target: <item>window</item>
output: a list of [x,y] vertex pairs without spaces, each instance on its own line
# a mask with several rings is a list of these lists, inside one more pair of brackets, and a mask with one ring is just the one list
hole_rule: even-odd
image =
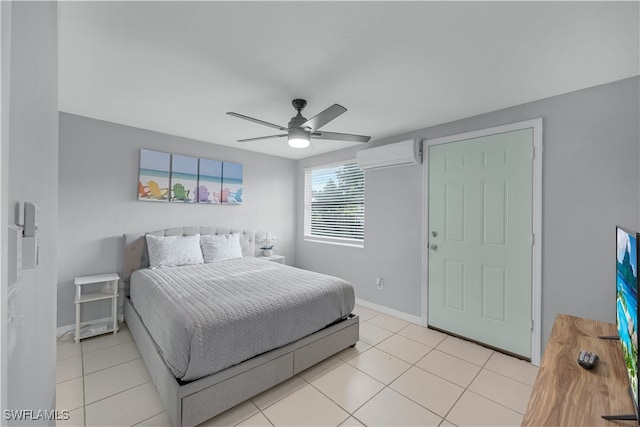
[[364,239],[365,203],[364,205],[365,174],[355,163],[349,162],[305,169],[304,235],[306,240],[317,241],[363,247]]

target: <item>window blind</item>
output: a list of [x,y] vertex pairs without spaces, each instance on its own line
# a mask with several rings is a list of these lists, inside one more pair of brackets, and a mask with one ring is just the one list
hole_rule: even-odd
[[359,169],[356,163],[345,163],[335,165],[310,168],[305,170],[305,186],[304,231],[305,237],[311,237],[329,240],[358,243],[362,245],[364,238],[365,208],[364,198],[365,180],[365,172]]

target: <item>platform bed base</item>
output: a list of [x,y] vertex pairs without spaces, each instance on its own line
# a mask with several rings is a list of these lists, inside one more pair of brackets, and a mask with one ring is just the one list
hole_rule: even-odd
[[188,383],[183,383],[177,380],[170,371],[134,307],[129,298],[125,298],[125,319],[172,423],[176,427],[195,426],[268,389],[342,350],[355,344],[359,338],[359,317],[351,314],[349,318],[285,346],[258,356],[214,374]]

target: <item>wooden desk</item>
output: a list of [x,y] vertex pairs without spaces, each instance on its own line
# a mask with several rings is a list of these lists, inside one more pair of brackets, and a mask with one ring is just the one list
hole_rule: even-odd
[[[630,395],[626,369],[623,360],[619,341],[598,339],[598,335],[617,336],[616,325],[563,314],[558,314],[538,372],[523,420],[522,426],[627,426],[637,425],[636,421],[609,421],[602,419],[601,415],[635,414],[633,403]],[[577,362],[578,353],[582,350],[592,351],[599,355],[600,359],[596,367],[590,371],[579,366]]]

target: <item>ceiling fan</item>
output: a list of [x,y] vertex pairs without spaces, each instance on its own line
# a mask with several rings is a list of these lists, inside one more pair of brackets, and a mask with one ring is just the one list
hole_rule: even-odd
[[320,128],[347,111],[347,109],[336,103],[310,119],[303,118],[301,111],[305,108],[307,101],[303,99],[294,99],[292,102],[293,108],[297,110],[297,115],[291,118],[287,127],[281,126],[250,117],[232,112],[226,112],[229,115],[288,132],[282,134],[237,140],[243,142],[283,137],[288,137],[288,144],[294,148],[305,148],[309,146],[311,138],[367,143],[371,137],[359,135],[340,133],[319,131]]

